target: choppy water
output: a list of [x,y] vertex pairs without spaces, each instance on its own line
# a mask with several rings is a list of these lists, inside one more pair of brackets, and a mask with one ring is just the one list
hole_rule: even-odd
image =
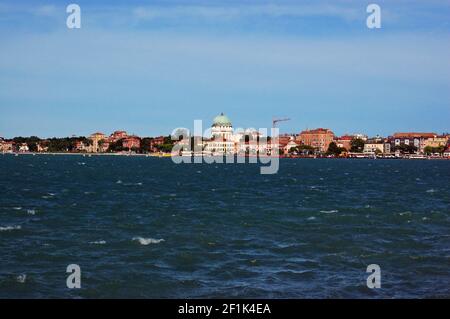
[[[188,297],[330,298],[450,297],[450,161],[281,159],[280,173],[274,175],[260,175],[258,164],[234,165],[214,164],[176,165],[168,158],[55,156],[20,156],[0,155],[0,297],[78,297],[85,298],[116,297],[151,298]],[[82,290],[69,290],[66,286],[66,266],[73,263],[80,265],[82,273]],[[366,286],[366,266],[373,263],[381,265],[382,289],[370,291]]]

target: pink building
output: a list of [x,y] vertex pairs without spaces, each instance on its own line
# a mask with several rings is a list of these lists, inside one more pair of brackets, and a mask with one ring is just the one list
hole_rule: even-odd
[[127,132],[125,131],[116,131],[112,133],[110,137],[111,138],[111,142],[115,142],[121,139],[127,138],[128,136]]
[[128,137],[123,139],[123,148],[129,149],[130,150],[134,148],[140,148],[140,138],[136,136],[130,136]]

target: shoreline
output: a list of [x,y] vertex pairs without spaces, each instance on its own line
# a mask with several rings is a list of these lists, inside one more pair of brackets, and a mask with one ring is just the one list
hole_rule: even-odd
[[[173,156],[169,153],[151,153],[147,154],[131,153],[81,153],[59,152],[2,152],[0,155],[21,156],[39,156],[43,155],[56,156],[80,156],[84,157],[101,156],[114,156],[137,157],[149,157],[166,158],[170,158]],[[450,160],[450,157],[419,157],[421,158],[413,157],[383,157],[375,158],[372,156],[348,157],[324,157],[316,156],[318,157],[310,156],[270,156],[266,155],[264,156],[258,156],[264,158],[274,158],[297,159],[354,159],[387,160]],[[245,156],[246,157],[259,157],[255,155]],[[204,157],[218,157],[216,156],[201,156]],[[183,157],[189,157],[188,155]]]
[[147,154],[134,154],[112,153],[74,153],[66,152],[68,153],[54,152],[48,152],[44,153],[36,152],[15,152],[13,153],[0,153],[0,155],[21,156],[40,156],[44,155],[55,156],[79,156],[83,157],[102,156],[120,156],[131,157],[129,156],[136,157],[157,157],[161,158],[165,157],[166,158],[171,157],[171,155],[155,153]]

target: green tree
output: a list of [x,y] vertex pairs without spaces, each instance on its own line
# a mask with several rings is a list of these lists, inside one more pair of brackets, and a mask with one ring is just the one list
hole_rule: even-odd
[[139,151],[142,153],[149,153],[151,151],[151,147],[153,139],[153,138],[146,137],[141,140],[140,149]]
[[164,143],[160,145],[156,145],[155,148],[159,150],[161,152],[165,153],[169,153],[172,151],[174,144],[174,140],[173,142],[170,136],[166,136],[165,138],[164,136]]
[[353,138],[351,142],[351,146],[350,151],[353,152],[358,153],[362,153],[364,149],[364,140],[363,140],[359,138]]
[[27,143],[27,144],[30,152],[37,152],[38,148],[37,147],[37,143],[35,142],[31,142]]
[[123,139],[120,139],[115,142],[110,143],[108,150],[108,152],[120,152],[124,150],[123,145]]
[[329,145],[328,149],[326,153],[328,155],[332,155],[339,156],[344,150],[345,152],[345,148],[338,147],[336,143],[335,142],[331,142]]
[[314,154],[315,150],[315,148],[311,146],[307,145],[300,145],[297,147],[298,153],[300,153],[306,155],[310,154]]
[[429,155],[430,154],[438,153],[441,154],[445,151],[445,146],[440,146],[436,147],[426,146],[424,149],[424,153]]

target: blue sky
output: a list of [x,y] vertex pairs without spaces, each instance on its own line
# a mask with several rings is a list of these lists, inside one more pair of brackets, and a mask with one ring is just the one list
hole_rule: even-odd
[[107,133],[120,129],[144,136],[168,134],[176,127],[193,127],[193,119],[203,119],[206,126],[220,112],[227,113],[235,127],[270,127],[272,116],[289,117],[293,120],[280,125],[281,132],[297,133],[305,128],[328,127],[338,134],[365,132],[370,135],[388,135],[398,131],[450,131],[450,0],[372,1],[380,5],[382,10],[382,29],[370,31],[366,26],[366,1],[136,1],[72,1],[80,5],[82,12],[82,29],[67,30],[65,9],[69,1],[0,1],[0,135],[5,137],[37,135],[42,137],[78,135],[87,135],[95,131]]

